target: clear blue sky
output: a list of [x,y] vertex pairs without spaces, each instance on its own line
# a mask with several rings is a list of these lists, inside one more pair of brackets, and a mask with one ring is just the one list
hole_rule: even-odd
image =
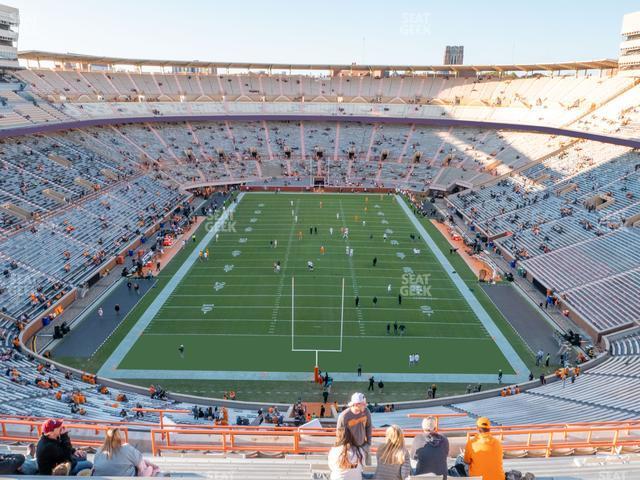
[[622,14],[640,10],[639,0],[540,0],[522,1],[442,0],[438,1],[382,0],[323,0],[319,1],[253,0],[1,0],[20,9],[21,21],[19,48],[127,57],[193,60],[305,63],[349,63],[426,64],[441,63],[445,44],[465,45],[465,64],[547,62],[617,57]]

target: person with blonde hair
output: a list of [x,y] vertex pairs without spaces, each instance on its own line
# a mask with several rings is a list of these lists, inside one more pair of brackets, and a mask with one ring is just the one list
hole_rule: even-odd
[[377,462],[377,466],[375,476],[375,480],[403,480],[409,477],[411,473],[411,468],[409,452],[405,447],[404,435],[400,427],[396,425],[392,425],[387,428],[385,438],[385,444],[378,449],[376,454]]
[[328,455],[328,463],[331,471],[330,480],[362,480],[362,475],[363,467],[366,457],[366,451],[361,447],[357,446],[354,436],[351,430],[347,428],[336,428],[336,441],[334,447],[331,448]]
[[94,470],[93,475],[98,476],[159,476],[159,470],[157,466],[145,461],[141,453],[136,448],[125,442],[118,428],[111,428],[106,431],[104,443],[96,453],[94,460]]

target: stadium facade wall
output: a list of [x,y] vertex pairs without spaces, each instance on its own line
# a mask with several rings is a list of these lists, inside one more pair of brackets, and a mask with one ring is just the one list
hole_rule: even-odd
[[255,122],[268,121],[307,121],[324,122],[328,121],[358,123],[411,124],[444,128],[459,127],[518,131],[570,137],[640,149],[640,140],[634,140],[608,135],[592,133],[582,131],[537,125],[452,119],[430,118],[363,116],[343,116],[275,114],[262,114],[236,115],[224,114],[222,115],[203,115],[147,116],[103,118],[44,124],[37,124],[14,128],[0,130],[0,139],[39,133],[46,133],[106,125],[207,121]]

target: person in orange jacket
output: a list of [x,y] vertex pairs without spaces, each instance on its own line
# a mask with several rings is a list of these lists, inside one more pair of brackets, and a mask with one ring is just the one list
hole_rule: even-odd
[[503,451],[501,441],[491,435],[490,431],[491,425],[489,419],[485,417],[480,417],[476,423],[479,432],[468,440],[465,448],[464,459],[465,463],[469,466],[469,475],[480,477],[484,480],[504,480],[505,476],[503,468]]

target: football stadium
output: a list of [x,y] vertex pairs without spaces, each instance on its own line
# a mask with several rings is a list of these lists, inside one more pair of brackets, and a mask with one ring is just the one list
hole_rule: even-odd
[[[512,57],[490,42],[503,42],[507,32],[481,32],[484,14],[513,18],[493,5],[467,9],[403,1],[389,14],[388,49],[360,32],[383,23],[362,4],[352,32],[329,31],[326,45],[303,52],[312,34],[300,29],[299,44],[247,29],[246,36],[222,46],[184,26],[216,13],[234,13],[222,29],[240,29],[244,6],[185,2],[171,39],[140,40],[169,10],[121,20],[140,32],[114,27],[120,2],[104,12],[104,35],[84,22],[90,17],[71,0],[53,5],[24,2],[0,6],[0,452],[0,476],[160,476],[247,479],[391,479],[464,477],[487,480],[548,479],[640,479],[640,14],[625,2],[605,7],[588,1],[581,7],[599,31],[587,49],[588,26],[560,16],[573,10],[563,5],[549,42],[576,36],[565,45],[513,44]],[[478,32],[441,32],[446,11],[454,10],[465,26],[476,9]],[[289,18],[256,6],[246,20],[285,26]],[[522,29],[533,29],[537,12],[522,6]],[[275,53],[263,58],[261,41]],[[204,51],[211,59],[189,60]]]

